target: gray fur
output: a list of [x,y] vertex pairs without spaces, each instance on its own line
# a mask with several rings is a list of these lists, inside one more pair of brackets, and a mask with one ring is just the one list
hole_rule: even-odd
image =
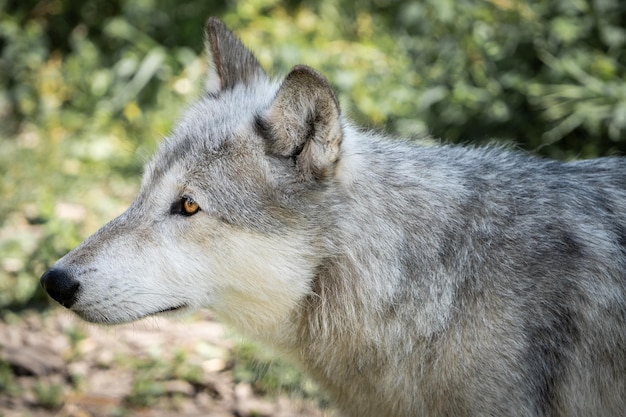
[[[55,264],[41,281],[52,296],[87,320],[113,324],[167,311],[206,307],[250,337],[263,341],[296,361],[323,386],[346,416],[526,416],[626,416],[626,158],[610,158],[562,163],[500,148],[425,146],[357,131],[342,116],[329,83],[310,67],[296,67],[281,84],[269,80],[254,58],[220,22],[212,18],[208,26],[209,55],[213,60],[205,95],[191,107],[147,167],[141,191],[129,209]],[[180,203],[190,197],[202,207],[196,215],[185,216]]]

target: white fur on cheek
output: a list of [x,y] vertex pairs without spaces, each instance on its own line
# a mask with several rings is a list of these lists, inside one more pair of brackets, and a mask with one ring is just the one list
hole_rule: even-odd
[[246,334],[264,339],[272,339],[280,337],[289,319],[300,301],[309,293],[314,271],[313,258],[307,255],[310,250],[304,239],[294,236],[288,236],[280,240],[268,236],[235,230],[231,230],[222,245],[222,249],[212,256],[214,279],[221,284],[210,308],[224,320]]

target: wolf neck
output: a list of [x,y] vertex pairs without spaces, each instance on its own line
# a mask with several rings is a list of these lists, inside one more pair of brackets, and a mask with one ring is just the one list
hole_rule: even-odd
[[[335,218],[332,247],[329,252],[333,254],[320,269],[314,283],[313,294],[303,303],[299,318],[298,353],[300,359],[320,380],[332,383],[329,373],[343,374],[340,378],[357,378],[360,368],[377,369],[390,360],[389,346],[414,355],[417,348],[415,340],[407,343],[405,323],[411,323],[410,331],[420,339],[431,337],[445,327],[452,304],[452,282],[438,279],[441,275],[432,269],[432,261],[437,258],[440,237],[435,231],[445,229],[424,213],[450,209],[432,187],[438,173],[428,173],[421,165],[427,165],[427,158],[421,163],[418,158],[410,158],[413,162],[407,162],[406,152],[421,154],[420,148],[406,143],[383,141],[374,136],[355,133],[348,127],[337,172],[338,207],[331,208]],[[415,170],[425,171],[424,177],[416,178]],[[403,305],[402,311],[397,310],[397,305]]]

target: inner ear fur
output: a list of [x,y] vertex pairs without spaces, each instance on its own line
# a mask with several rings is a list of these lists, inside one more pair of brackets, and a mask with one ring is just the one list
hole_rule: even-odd
[[310,179],[322,180],[332,175],[339,156],[339,151],[342,138],[339,103],[329,83],[325,77],[310,67],[300,65],[293,68],[286,77],[268,111],[261,120],[264,135],[268,140],[268,148],[271,153],[286,157],[294,157],[304,177]]
[[205,85],[205,90],[211,94],[217,94],[223,90],[230,89],[239,84],[250,84],[262,77],[266,76],[264,71],[255,57],[227,27],[221,20],[211,16],[207,21],[205,46],[208,57],[209,71]]

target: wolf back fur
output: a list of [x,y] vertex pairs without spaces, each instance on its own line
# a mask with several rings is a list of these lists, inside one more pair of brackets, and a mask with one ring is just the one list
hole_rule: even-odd
[[[141,190],[129,209],[56,263],[40,280],[51,296],[90,322],[119,323],[163,312],[207,307],[242,332],[269,345],[296,361],[321,384],[346,416],[525,416],[626,416],[626,158],[610,158],[562,163],[500,148],[425,146],[357,130],[344,119],[332,89],[324,77],[308,67],[296,66],[283,81],[272,81],[241,42],[216,18],[207,24],[207,49],[211,64],[204,94],[186,113],[146,168]],[[201,207],[197,214],[184,211],[189,200]]]

